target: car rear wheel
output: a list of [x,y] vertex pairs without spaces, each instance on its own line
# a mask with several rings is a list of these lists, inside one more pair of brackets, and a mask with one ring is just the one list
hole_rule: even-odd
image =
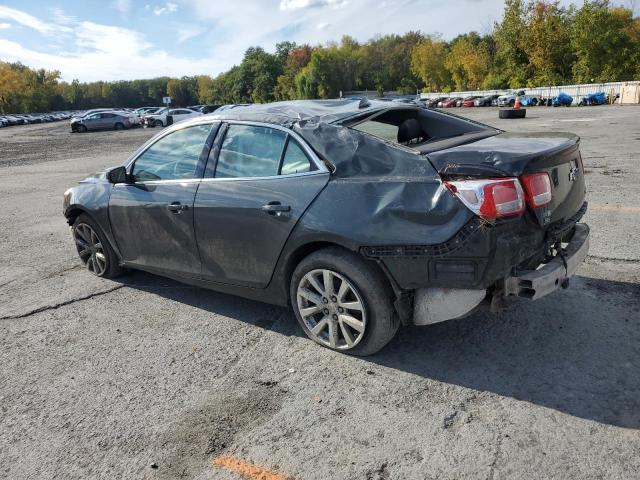
[[124,129],[124,125],[123,124],[118,122],[119,123],[115,123],[114,128],[116,130],[122,130]]
[[88,270],[96,276],[107,278],[114,278],[121,274],[124,270],[119,266],[117,256],[104,236],[101,230],[89,216],[82,214],[75,221],[73,227],[73,235],[79,257]]
[[392,304],[392,293],[384,277],[374,266],[350,252],[337,248],[328,248],[316,252],[305,258],[296,268],[292,276],[290,291],[292,307],[299,322],[308,337],[321,345],[336,351],[362,356],[374,354],[387,344],[394,336],[398,329],[399,323]]

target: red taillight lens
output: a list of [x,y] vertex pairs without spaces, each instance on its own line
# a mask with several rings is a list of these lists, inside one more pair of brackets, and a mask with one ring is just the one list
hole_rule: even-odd
[[548,173],[535,173],[522,176],[521,179],[523,185],[526,193],[527,202],[531,208],[536,208],[544,206],[550,203],[552,198],[551,182]]
[[493,220],[497,218],[521,215],[525,207],[524,195],[520,182],[514,178],[506,179],[468,180],[445,182],[445,186],[451,191],[470,209],[478,215],[488,220]]

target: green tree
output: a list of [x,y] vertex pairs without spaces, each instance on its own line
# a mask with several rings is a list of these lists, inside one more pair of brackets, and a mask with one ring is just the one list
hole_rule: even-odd
[[638,65],[640,61],[640,43],[634,40],[634,32],[637,25],[634,21],[631,10],[618,7],[612,8],[607,0],[586,1],[576,13],[572,26],[570,37],[570,43],[575,53],[576,61],[573,66],[573,72],[574,80],[578,82],[599,82],[631,80],[638,71]]
[[285,100],[297,98],[301,96],[298,92],[296,85],[296,77],[301,70],[309,63],[311,57],[312,49],[308,44],[295,48],[289,52],[283,67],[283,73],[278,77],[274,93],[276,100]]
[[496,50],[494,69],[494,77],[502,83],[501,87],[518,87],[524,85],[528,77],[527,68],[529,62],[526,52],[523,48],[526,27],[525,22],[525,10],[522,0],[505,0],[505,7],[502,21],[495,25],[493,36],[495,40]]
[[540,85],[556,85],[571,81],[571,67],[574,59],[570,46],[570,30],[571,18],[566,9],[560,7],[558,1],[550,2],[539,0],[531,5],[528,19],[524,36],[523,48],[528,60],[529,79],[527,83],[531,86]]
[[445,66],[445,61],[447,57],[449,50],[447,43],[442,40],[440,36],[432,35],[426,37],[414,47],[411,57],[411,66],[412,72],[422,80],[426,86],[427,90],[436,92],[441,90],[450,84],[451,78],[449,71]]
[[197,102],[197,81],[195,77],[186,77],[186,76],[179,79],[173,79],[169,80],[166,87],[168,96],[172,97],[172,104],[179,106],[187,106]]

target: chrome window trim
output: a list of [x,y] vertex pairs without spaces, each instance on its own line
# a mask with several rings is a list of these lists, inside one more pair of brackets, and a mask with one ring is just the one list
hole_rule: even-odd
[[117,183],[113,186],[123,186],[150,185],[199,182],[228,181],[240,180],[244,181],[253,180],[262,180],[281,179],[330,173],[326,166],[304,140],[302,137],[291,129],[280,125],[257,121],[231,120],[222,120],[207,118],[201,120],[197,119],[189,122],[176,128],[169,127],[165,132],[160,133],[158,137],[154,137],[142,146],[128,161],[125,166],[128,172],[133,163],[152,146],[166,136],[177,131],[187,128],[217,123],[221,123],[257,126],[278,129],[290,135],[301,147],[316,167],[318,169],[312,171],[293,174],[256,177],[239,177],[207,178],[152,180],[142,182],[126,183]]

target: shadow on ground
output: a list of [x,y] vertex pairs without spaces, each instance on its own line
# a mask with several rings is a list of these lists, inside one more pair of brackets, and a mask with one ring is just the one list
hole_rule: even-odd
[[[363,360],[438,381],[502,395],[560,411],[570,415],[625,428],[640,429],[640,285],[581,277],[575,277],[569,290],[556,293],[536,302],[516,301],[502,314],[479,313],[464,319],[423,327],[409,327],[401,329],[397,337],[381,352]],[[287,335],[303,335],[292,314],[286,309],[185,285],[145,273],[136,273],[122,279],[125,285]]]

